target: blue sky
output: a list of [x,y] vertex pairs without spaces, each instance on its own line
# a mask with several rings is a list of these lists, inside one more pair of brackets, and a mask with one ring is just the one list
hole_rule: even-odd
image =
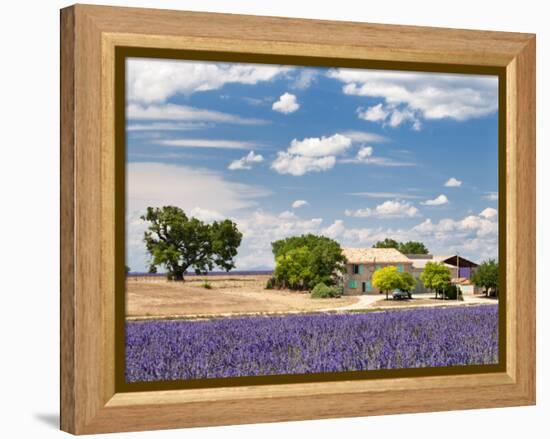
[[236,221],[244,236],[237,260],[238,269],[272,268],[271,241],[288,236],[312,232],[332,237],[345,246],[366,247],[386,237],[423,241],[433,254],[460,254],[478,261],[497,256],[498,116],[498,82],[497,77],[244,64],[233,64],[141,59],[127,60],[127,261],[133,271],[145,271],[148,261],[142,240],[145,226],[139,217],[147,206],[178,205],[190,215],[209,221],[228,217]]

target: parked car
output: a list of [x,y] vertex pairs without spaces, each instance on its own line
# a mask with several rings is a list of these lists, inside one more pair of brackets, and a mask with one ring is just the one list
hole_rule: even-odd
[[393,291],[392,296],[394,300],[401,300],[408,299],[412,299],[412,295],[410,292],[406,291],[398,290],[398,289]]

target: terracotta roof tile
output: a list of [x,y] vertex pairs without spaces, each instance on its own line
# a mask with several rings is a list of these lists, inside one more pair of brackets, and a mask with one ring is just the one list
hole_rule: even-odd
[[413,263],[410,259],[396,249],[388,248],[343,248],[343,252],[349,263],[371,263],[375,262],[384,263]]

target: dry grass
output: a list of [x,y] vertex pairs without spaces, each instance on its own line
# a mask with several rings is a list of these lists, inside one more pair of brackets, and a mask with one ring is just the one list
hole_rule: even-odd
[[[228,314],[307,312],[338,308],[356,303],[358,299],[354,297],[345,297],[334,299],[311,299],[308,293],[285,290],[265,290],[268,275],[242,275],[238,276],[226,275],[228,276],[188,277],[185,282],[170,282],[160,278],[147,278],[129,277],[127,281],[126,304],[126,316],[131,317],[154,317],[165,318],[175,316],[198,316]],[[210,289],[204,288],[205,279],[210,284]]]

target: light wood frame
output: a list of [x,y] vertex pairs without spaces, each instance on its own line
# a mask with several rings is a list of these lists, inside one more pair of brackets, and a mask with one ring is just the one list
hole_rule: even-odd
[[[535,36],[528,34],[463,30],[189,12],[78,5],[61,10],[61,429],[77,434],[386,414],[535,404]],[[114,53],[117,46],[163,48],[276,55],[310,56],[400,62],[405,66],[433,64],[498,67],[505,71],[506,111],[506,170],[505,193],[506,217],[499,223],[506,228],[506,371],[497,373],[233,387],[123,393],[115,393],[114,266],[114,212],[115,206]]]

